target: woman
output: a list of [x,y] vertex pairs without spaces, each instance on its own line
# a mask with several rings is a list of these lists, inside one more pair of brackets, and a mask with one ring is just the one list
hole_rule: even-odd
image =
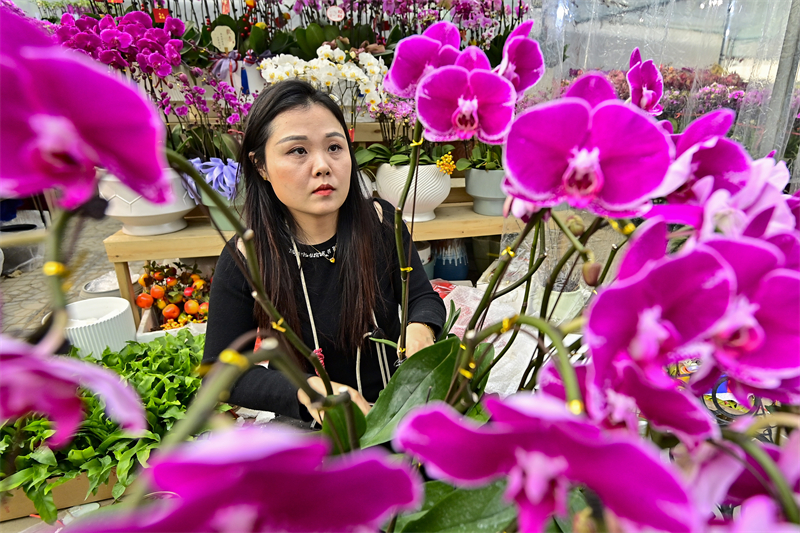
[[[248,227],[254,229],[256,254],[267,294],[288,324],[310,348],[321,348],[324,364],[335,389],[344,384],[357,404],[366,412],[394,370],[398,355],[392,348],[369,340],[368,336],[397,340],[401,332],[398,312],[402,289],[393,228],[393,207],[384,201],[368,199],[359,179],[356,160],[343,115],[331,98],[303,81],[291,80],[274,85],[257,98],[249,114],[240,159],[240,177],[247,186],[244,213]],[[264,334],[273,334],[271,320],[253,298],[252,292],[230,252],[243,254],[235,238],[219,257],[213,281],[204,362],[212,362],[237,336],[257,328]],[[258,365],[243,375],[232,390],[229,403],[310,421],[309,398],[277,371]],[[433,343],[445,320],[445,306],[430,286],[416,251],[411,250],[407,351],[409,355]],[[308,384],[324,394],[322,381],[299,353],[291,353],[308,374]],[[414,248],[404,227],[404,244]]]

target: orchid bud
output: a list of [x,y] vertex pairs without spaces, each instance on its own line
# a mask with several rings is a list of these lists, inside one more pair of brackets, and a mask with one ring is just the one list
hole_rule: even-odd
[[584,262],[582,269],[582,273],[584,280],[586,284],[593,287],[597,286],[600,275],[602,271],[602,266],[600,263],[592,262]]
[[581,217],[577,215],[572,215],[567,218],[566,222],[566,226],[574,235],[579,237],[583,234],[585,230],[585,226]]

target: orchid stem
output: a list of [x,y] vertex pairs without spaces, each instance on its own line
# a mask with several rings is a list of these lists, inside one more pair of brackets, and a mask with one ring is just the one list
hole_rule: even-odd
[[552,218],[555,223],[561,230],[569,240],[572,245],[581,255],[585,260],[587,257],[588,251],[585,247],[573,233],[569,229],[559,217],[554,212]]
[[414,178],[418,164],[420,147],[418,143],[422,142],[422,123],[417,121],[413,134],[413,146],[411,152],[408,175],[397,206],[395,210],[394,222],[396,243],[402,287],[402,306],[400,326],[401,330],[397,351],[398,359],[402,361],[405,357],[406,335],[408,311],[408,285],[409,273],[405,253],[402,235],[403,222],[402,215],[412,182]]
[[771,482],[774,495],[779,502],[788,521],[795,524],[800,524],[800,510],[787,481],[780,471],[777,465],[758,443],[749,437],[732,431],[728,429],[722,429],[723,438],[736,444],[762,468]]
[[[254,233],[242,225],[240,220],[233,212],[230,207],[211,187],[202,177],[194,166],[182,156],[167,148],[166,153],[170,166],[179,172],[188,175],[204,193],[208,195],[232,225],[244,246],[247,264],[254,290],[254,298],[265,310],[275,323],[279,323],[283,318],[266,295],[259,268],[253,243]],[[296,333],[285,324],[283,334],[293,347],[305,356],[323,381],[328,395],[333,394],[329,376],[319,360]]]

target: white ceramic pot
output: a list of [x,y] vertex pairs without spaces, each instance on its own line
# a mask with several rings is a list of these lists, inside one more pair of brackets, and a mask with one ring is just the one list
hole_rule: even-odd
[[127,341],[132,341],[136,339],[136,331],[132,311],[129,303],[125,298],[103,297],[84,300],[66,305],[69,320],[65,329],[65,334],[69,341],[80,350],[81,355],[85,356],[91,353],[93,357],[100,358],[106,347],[118,352],[126,346]]
[[186,227],[187,223],[183,217],[197,206],[184,187],[180,175],[173,170],[169,170],[169,183],[175,198],[170,204],[153,204],[125,185],[115,176],[106,173],[100,180],[98,186],[100,196],[109,202],[106,212],[107,216],[114,218],[123,223],[123,232],[129,235],[142,236],[158,235],[178,231]]
[[[403,213],[403,219],[411,222],[413,209],[414,215],[413,220],[418,223],[435,219],[434,209],[440,205],[449,195],[451,184],[450,176],[442,172],[434,165],[423,165],[418,168],[416,183],[412,182]],[[384,164],[378,168],[376,179],[378,195],[397,207],[408,173],[409,166],[392,166]],[[412,207],[416,196],[416,207]]]
[[500,187],[505,174],[505,170],[491,170],[469,169],[465,173],[465,187],[467,194],[473,197],[473,209],[476,213],[489,216],[499,216],[503,214],[503,209],[506,196]]

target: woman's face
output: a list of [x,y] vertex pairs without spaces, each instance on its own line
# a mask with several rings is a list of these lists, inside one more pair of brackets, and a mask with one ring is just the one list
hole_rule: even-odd
[[336,224],[338,211],[344,202],[350,189],[351,160],[344,132],[339,122],[331,112],[321,105],[313,104],[308,107],[303,107],[282,113],[272,121],[272,131],[265,148],[266,177],[270,182],[277,197],[289,210],[296,221],[302,228],[306,222],[316,223],[329,217]]

